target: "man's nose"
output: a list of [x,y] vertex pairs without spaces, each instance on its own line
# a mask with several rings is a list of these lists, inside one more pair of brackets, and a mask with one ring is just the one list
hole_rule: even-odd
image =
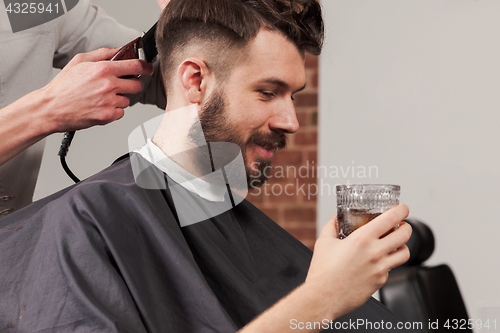
[[282,132],[289,133],[295,133],[299,128],[299,123],[297,119],[294,105],[292,99],[281,108],[275,112],[269,121],[269,126],[272,131]]

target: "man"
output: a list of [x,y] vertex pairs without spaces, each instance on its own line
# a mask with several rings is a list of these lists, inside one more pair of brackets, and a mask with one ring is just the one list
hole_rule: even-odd
[[[6,11],[0,3],[0,214],[0,218],[31,203],[44,148],[44,138],[52,133],[76,130],[109,123],[122,117],[126,107],[139,101],[164,108],[166,103],[159,71],[152,77],[153,67],[144,61],[134,60],[115,62],[103,61],[111,58],[118,49],[96,49],[104,47],[119,47],[138,37],[141,33],[117,23],[100,8],[91,4],[89,0],[80,0],[76,6],[63,15],[53,20],[13,34]],[[137,79],[119,79],[125,75],[143,75],[142,82]],[[48,84],[54,68],[65,68]],[[166,0],[158,0],[160,7],[166,4]],[[32,20],[31,14],[26,14],[25,20]],[[80,52],[94,51],[84,54]]]
[[[293,323],[317,323],[303,331],[317,332],[332,320],[340,320],[344,331],[359,319],[396,326],[398,320],[369,296],[386,281],[388,270],[406,261],[409,254],[405,244],[411,233],[409,226],[401,221],[409,214],[406,205],[397,206],[341,241],[334,237],[334,216],[328,223],[317,242],[312,260],[310,251],[239,195],[246,193],[239,181],[243,173],[246,187],[254,180],[260,185],[259,168],[270,163],[277,149],[284,148],[286,135],[299,130],[291,97],[305,84],[304,51],[320,53],[323,29],[320,8],[316,1],[256,0],[172,0],[159,21],[157,39],[168,99],[165,117],[152,140],[131,157],[76,185],[38,202],[0,222],[0,312],[4,327],[30,331],[219,332],[283,332],[293,328]],[[384,238],[379,238],[399,222],[401,227]]]

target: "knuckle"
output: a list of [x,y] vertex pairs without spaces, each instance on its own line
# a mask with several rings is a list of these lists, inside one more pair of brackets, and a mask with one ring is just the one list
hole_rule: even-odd
[[360,249],[366,248],[368,244],[368,239],[365,237],[361,237],[363,236],[359,233],[354,232],[349,236],[351,239],[352,244],[353,242],[353,248],[357,250]]
[[97,119],[101,124],[104,124],[112,120],[114,116],[114,108],[112,107],[108,107],[98,114]]
[[104,77],[111,73],[109,72],[111,71],[109,67],[106,63],[102,62],[99,62],[95,64],[95,68],[97,75],[103,77]]
[[130,97],[126,96],[122,96],[123,101],[122,105],[123,103],[123,108],[128,107],[130,104]]
[[123,117],[125,113],[123,108],[118,108],[120,109],[116,109],[116,116],[114,120],[117,120]]
[[379,278],[383,280],[388,278],[388,267],[385,265],[381,263],[378,267],[378,274]]
[[406,232],[406,240],[409,240],[413,232],[412,228],[409,224],[405,224],[408,226],[404,229]]
[[396,209],[398,213],[398,215],[397,213],[399,219],[402,220],[407,217],[408,217],[409,213],[409,209],[407,205],[403,204],[401,204],[397,206]]
[[389,275],[388,271],[386,269],[386,271],[380,274],[379,281],[380,286],[382,286],[387,282]]
[[382,258],[383,258],[383,255],[384,254],[375,252],[374,254],[373,252],[370,258],[370,262],[375,265],[379,264],[380,263]]
[[406,204],[402,204],[399,206],[402,206],[406,215],[405,217],[406,217],[408,216],[410,212],[409,208]]
[[93,51],[93,53],[97,59],[98,58],[102,60],[109,59],[112,51],[112,49],[103,47]]
[[387,219],[393,223],[399,223],[405,218],[408,216],[408,210],[406,205],[401,204],[401,205],[389,210],[385,213],[384,213]]
[[410,252],[407,246],[405,244],[405,248],[403,252],[403,258],[404,262],[407,262],[410,258]]
[[[101,93],[106,94],[114,90],[115,88],[115,86],[111,80],[103,80],[101,84],[100,85],[100,89]],[[109,100],[108,103],[111,103]]]
[[400,242],[404,244],[405,243],[410,239],[412,232],[412,230],[407,223],[400,225],[394,232],[398,234],[398,238]]
[[373,278],[374,283],[378,289],[384,285],[387,281],[389,276],[388,270],[380,265],[379,269],[374,275],[374,280]]
[[72,59],[72,62],[80,63],[85,61],[86,57],[87,56],[83,53],[78,53],[80,54],[76,54]]

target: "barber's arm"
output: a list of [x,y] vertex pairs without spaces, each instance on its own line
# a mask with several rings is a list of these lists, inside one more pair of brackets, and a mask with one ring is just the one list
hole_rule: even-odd
[[[57,50],[54,55],[54,60],[53,64],[55,68],[63,68],[76,54],[95,50],[104,47],[111,48],[120,47],[135,39],[141,35],[141,32],[135,30],[127,27],[119,23],[112,17],[107,14],[101,7],[91,4],[89,0],[80,0],[78,4],[58,21],[59,27],[59,32]],[[130,96],[130,106],[138,102],[145,104],[151,104],[156,105],[161,109],[165,109],[166,103],[166,97],[158,61],[153,64],[155,73],[151,76],[142,78],[144,85],[144,90],[139,93]],[[152,22],[145,28],[146,32],[155,22]],[[161,10],[163,4],[159,3]],[[169,3],[165,0],[160,1]]]
[[152,65],[141,60],[107,61],[116,53],[118,49],[100,49],[89,53],[76,55],[65,67],[48,85],[25,96],[0,110],[0,124],[8,124],[8,126],[0,126],[0,165],[43,138],[55,132],[63,132],[87,128],[96,125],[103,125],[118,119],[124,115],[124,109],[130,104],[130,98],[121,94],[135,94],[143,90],[143,83],[138,79],[123,79],[119,77],[126,75],[151,75],[153,70]]
[[[316,243],[311,265],[305,282],[242,329],[239,333],[260,332],[284,332],[290,330],[290,320],[295,319],[299,322],[321,322],[326,319],[334,320],[350,312],[364,304],[376,290],[380,288],[387,280],[389,270],[402,264],[409,259],[409,251],[406,244],[411,234],[411,227],[402,220],[408,216],[409,211],[407,205],[399,205],[378,217],[363,227],[358,229],[343,241],[336,238],[335,216],[332,217],[322,230],[321,234]],[[382,238],[385,233],[395,227],[398,223],[402,224],[397,230]],[[304,329],[300,332],[318,332],[320,329]]]
[[[123,108],[134,103],[155,104],[164,110],[166,103],[166,98],[158,62],[153,65],[155,75],[151,75],[151,66],[137,60],[115,62],[114,64],[101,62],[112,57],[117,50],[100,50],[86,54],[81,53],[104,47],[121,47],[139,36],[139,32],[121,25],[114,19],[106,14],[102,8],[92,5],[89,0],[81,0],[74,8],[57,20],[58,25],[53,63],[54,68],[64,68],[48,86],[32,92],[0,110],[0,166],[4,163],[38,141],[53,133],[86,128],[111,122],[123,116]],[[141,83],[137,80],[121,80],[117,74],[126,75],[142,74]],[[169,0],[161,0],[161,7],[166,4]],[[129,94],[127,98],[118,94]]]

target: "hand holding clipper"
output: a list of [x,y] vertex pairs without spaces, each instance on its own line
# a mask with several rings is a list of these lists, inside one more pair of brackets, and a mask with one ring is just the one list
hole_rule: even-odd
[[[155,59],[157,52],[155,39],[156,23],[148,32],[143,34],[144,35],[132,41],[121,48],[116,53],[109,61],[113,61],[135,59],[140,59],[150,63]],[[64,135],[58,154],[60,158],[62,166],[68,175],[75,183],[80,181],[72,172],[67,165],[65,158],[75,133],[75,131],[67,131]],[[125,75],[119,77],[122,79],[126,79],[134,77],[134,75]],[[128,100],[127,105],[123,107],[128,106],[129,101],[127,97],[123,96],[122,97]],[[121,118],[122,114],[121,116],[111,121]],[[89,126],[84,126],[84,128]]]

